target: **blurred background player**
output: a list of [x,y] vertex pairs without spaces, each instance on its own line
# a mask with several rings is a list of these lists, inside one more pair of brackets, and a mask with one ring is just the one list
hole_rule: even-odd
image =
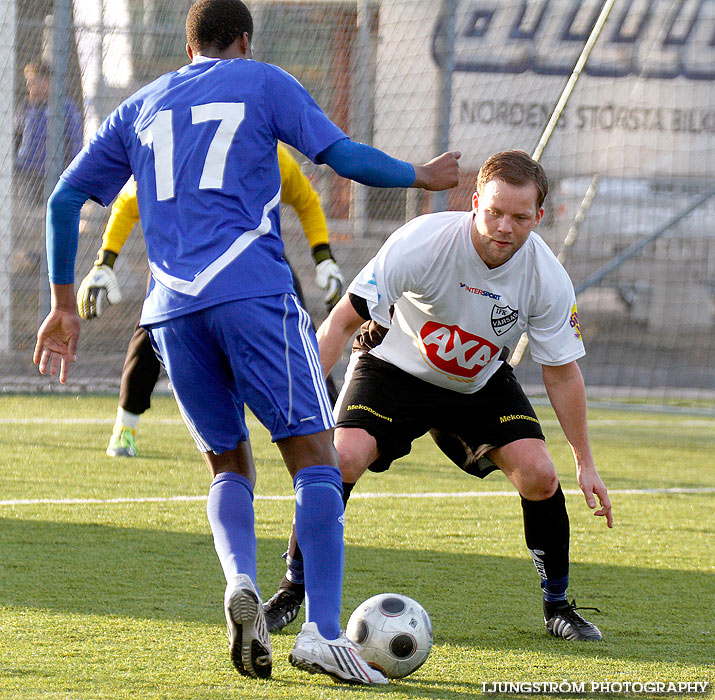
[[256,473],[245,415],[246,405],[269,431],[280,450],[295,491],[295,527],[305,563],[306,619],[288,657],[291,664],[310,673],[323,673],[346,683],[371,685],[388,683],[380,672],[368,666],[340,627],[344,552],[342,482],[333,440],[333,420],[311,320],[296,298],[291,271],[283,257],[279,210],[280,180],[276,149],[278,139],[341,175],[370,186],[445,189],[458,185],[458,151],[444,153],[419,167],[393,158],[379,150],[351,140],[327,117],[300,83],[278,67],[252,60],[253,20],[241,0],[200,0],[190,7],[186,22],[188,65],[166,74],[133,94],[111,113],[61,177],[47,204],[47,248],[52,307],[39,329],[33,359],[41,373],[57,374],[64,383],[77,349],[80,330],[73,282],[81,208],[89,197],[107,207],[134,174],[152,281],[140,317],[166,370],[183,418],[212,475],[206,511],[225,580],[224,606],[231,660],[241,675],[267,679],[272,673],[272,650],[256,578],[256,538],[253,502]]
[[[47,141],[49,117],[50,67],[43,61],[33,61],[26,64],[23,69],[27,98],[17,111],[14,134],[16,152],[13,167],[13,228],[16,232],[13,242],[13,268],[15,272],[26,275],[32,275],[32,289],[36,290],[37,282],[34,276],[40,269],[42,255],[40,246],[44,233],[46,171],[47,167]],[[65,102],[61,149],[62,167],[66,167],[82,146],[83,131],[82,118],[79,111],[71,99],[67,98]]]
[[[17,149],[15,161],[15,175],[22,185],[21,190],[30,199],[36,202],[44,202],[44,195],[48,122],[49,118],[48,107],[50,92],[50,68],[44,61],[34,61],[24,65],[24,75],[27,94],[25,103],[19,112],[15,128],[15,138]],[[63,168],[67,165],[82,147],[82,119],[77,108],[71,100],[67,97],[64,108],[65,112],[63,136]]]
[[[522,151],[507,151],[489,157],[479,172],[472,211],[450,211],[418,217],[395,232],[349,286],[348,292],[317,331],[323,369],[330,371],[355,331],[363,324],[336,408],[335,442],[343,479],[343,498],[346,503],[354,484],[365,471],[385,472],[394,460],[409,453],[412,441],[429,431],[443,452],[468,473],[481,478],[500,468],[521,494],[526,543],[541,579],[545,627],[550,634],[570,640],[601,640],[598,627],[583,619],[567,601],[569,562],[569,525],[564,496],[536,414],[505,358],[504,350],[527,331],[533,359],[542,365],[542,377],[551,403],[574,454],[578,481],[588,504],[600,516],[612,527],[611,505],[606,488],[596,470],[588,439],[584,382],[576,360],[586,354],[579,329],[574,289],[565,270],[534,229],[541,220],[548,183],[543,167]],[[303,594],[303,564],[297,544],[292,536],[287,557],[288,570],[275,595],[264,605],[269,628],[276,631],[296,617]]]
[[[281,181],[281,202],[293,208],[299,219],[315,263],[315,284],[325,292],[324,300],[329,311],[336,304],[342,294],[344,278],[331,252],[326,219],[318,195],[296,161],[285,146],[279,143],[277,149]],[[150,398],[160,374],[160,364],[152,347],[148,332],[137,323],[128,346],[121,378],[119,400],[115,423],[106,454],[113,457],[136,457],[136,431],[141,415],[150,408]],[[102,312],[104,298],[113,305],[122,299],[113,268],[117,256],[140,217],[136,193],[136,182],[132,179],[120,194],[112,208],[95,264],[79,286],[77,297],[77,308],[81,319],[97,318]],[[298,298],[303,306],[307,308],[299,278],[293,269],[293,278]],[[335,384],[330,376],[326,380],[332,404],[338,398]]]

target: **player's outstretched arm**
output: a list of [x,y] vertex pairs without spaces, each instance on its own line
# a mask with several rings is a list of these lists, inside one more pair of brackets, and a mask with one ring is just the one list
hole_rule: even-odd
[[392,157],[380,150],[367,145],[345,138],[335,142],[319,154],[318,161],[327,164],[340,175],[366,185],[377,187],[416,187],[431,190],[444,190],[458,185],[458,160],[461,155],[458,151],[447,152],[420,166],[415,166],[407,162]]
[[607,490],[596,469],[591,451],[587,427],[585,389],[583,378],[576,361],[559,366],[542,365],[542,375],[548,396],[564,433],[572,449],[576,465],[578,481],[589,508],[595,509],[599,503],[600,507],[593,515],[605,517],[608,528],[613,527],[612,507]]
[[40,373],[56,374],[59,367],[61,383],[66,381],[70,363],[76,361],[76,351],[79,334],[79,323],[75,309],[74,284],[74,269],[79,233],[80,209],[89,196],[60,179],[47,202],[46,237],[48,268],[51,291],[51,310],[38,330],[33,360],[39,367]]
[[317,336],[321,361],[325,377],[330,373],[339,359],[346,345],[364,321],[352,305],[348,295],[344,295],[317,330]]

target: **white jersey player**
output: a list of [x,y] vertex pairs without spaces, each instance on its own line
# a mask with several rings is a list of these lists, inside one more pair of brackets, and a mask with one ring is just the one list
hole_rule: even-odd
[[[596,469],[588,440],[584,382],[576,361],[584,353],[573,288],[567,273],[533,229],[541,220],[548,183],[543,168],[523,151],[509,151],[491,156],[480,169],[471,212],[448,212],[421,216],[395,232],[349,287],[348,292],[317,331],[323,369],[331,370],[347,342],[362,323],[369,323],[357,342],[363,351],[354,353],[336,409],[335,444],[339,454],[345,500],[364,470],[385,471],[396,458],[408,454],[413,440],[430,431],[443,451],[466,472],[482,478],[497,468],[504,472],[521,494],[527,545],[541,579],[545,625],[550,634],[572,640],[600,640],[598,627],[583,619],[567,601],[569,528],[564,496],[534,410],[505,360],[505,348],[525,331],[531,340],[532,357],[541,364],[548,395],[575,456],[578,481],[590,506],[612,526],[611,503]],[[283,601],[283,619],[294,618],[288,602],[301,596],[292,584],[300,553],[292,544],[288,553],[289,571],[273,601]]]
[[578,327],[574,291],[567,273],[537,233],[532,233],[509,261],[491,270],[480,258],[472,242],[473,213],[451,211],[416,218],[394,233],[380,251],[349,286],[349,292],[366,300],[370,318],[389,330],[381,344],[371,350],[372,354],[429,383],[462,393],[473,393],[484,387],[501,365],[501,350],[516,342],[522,332],[528,332],[533,360],[545,365],[563,365],[584,355],[584,348]]

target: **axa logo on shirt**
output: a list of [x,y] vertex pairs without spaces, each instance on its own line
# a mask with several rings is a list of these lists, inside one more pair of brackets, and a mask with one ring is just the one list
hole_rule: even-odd
[[429,320],[420,331],[420,338],[425,358],[438,370],[456,377],[472,379],[480,372],[499,351],[498,347],[486,340],[467,332],[455,325],[446,325]]
[[471,287],[461,281],[459,284],[461,289],[464,289],[468,292],[473,294],[487,297],[492,299],[497,300],[501,299],[501,295],[490,292],[489,291],[480,289],[475,287]]

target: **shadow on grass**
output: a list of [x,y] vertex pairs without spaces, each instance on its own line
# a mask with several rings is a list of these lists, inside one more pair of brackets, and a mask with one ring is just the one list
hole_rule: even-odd
[[[530,560],[495,556],[458,554],[429,550],[402,551],[384,548],[348,546],[346,554],[346,575],[343,599],[343,623],[361,601],[384,590],[405,593],[420,601],[432,616],[436,643],[472,650],[518,650],[550,653],[562,657],[574,656],[707,665],[712,661],[712,631],[706,621],[714,603],[715,577],[712,573],[576,563],[572,565],[570,593],[583,605],[597,605],[603,613],[584,612],[605,632],[602,644],[572,644],[544,635],[538,581]],[[153,529],[121,528],[91,524],[73,524],[2,518],[0,522],[0,605],[9,608],[34,608],[65,613],[223,624],[223,581],[210,536]],[[265,599],[271,595],[283,572],[284,539],[259,539],[259,579]],[[296,634],[296,623],[284,633]]]
[[[31,450],[40,450],[50,455],[56,454],[61,455],[71,446],[71,450],[77,454],[88,455],[91,462],[99,464],[106,464],[106,458],[104,452],[111,436],[111,430],[99,439],[93,439],[83,444],[73,442],[61,443],[55,435],[50,435],[45,439],[38,439],[36,435],[29,439],[23,438],[20,448],[24,453]],[[184,453],[178,451],[171,445],[166,448],[146,447],[142,444],[141,451],[134,460],[139,463],[143,461],[152,463],[161,462],[181,462],[190,464],[194,463],[199,466],[203,466],[201,459],[195,451],[184,449]],[[58,461],[62,461],[63,457],[59,456]],[[51,455],[48,459],[52,459]]]

